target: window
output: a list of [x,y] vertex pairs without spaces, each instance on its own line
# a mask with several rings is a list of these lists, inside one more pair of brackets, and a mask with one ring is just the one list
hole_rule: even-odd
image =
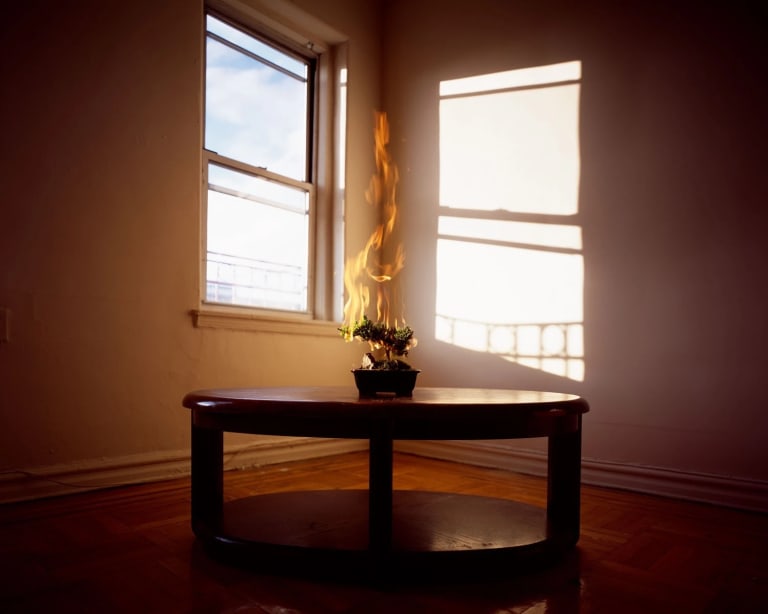
[[205,120],[203,171],[206,184],[203,223],[203,248],[204,303],[274,310],[312,315],[314,291],[312,284],[314,255],[312,251],[317,203],[314,159],[315,75],[317,59],[313,53],[273,40],[216,14],[206,15]]

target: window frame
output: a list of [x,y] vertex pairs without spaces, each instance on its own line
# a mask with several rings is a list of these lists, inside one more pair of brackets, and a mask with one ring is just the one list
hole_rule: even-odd
[[[336,327],[341,315],[342,297],[336,297],[337,283],[342,267],[343,203],[343,186],[336,186],[334,180],[340,160],[339,149],[343,150],[343,137],[337,134],[338,125],[342,125],[335,93],[339,86],[339,70],[346,62],[344,44],[332,45],[293,31],[273,19],[249,10],[237,9],[225,0],[212,0],[204,5],[201,42],[202,47],[201,164],[201,189],[199,293],[198,308],[192,310],[194,326],[337,335]],[[299,181],[205,149],[205,118],[207,18],[208,14],[266,43],[312,64],[307,80],[309,112],[307,122],[307,153],[305,181]],[[213,164],[292,187],[308,190],[308,225],[307,302],[305,311],[282,310],[263,307],[211,302],[207,301],[208,164]]]

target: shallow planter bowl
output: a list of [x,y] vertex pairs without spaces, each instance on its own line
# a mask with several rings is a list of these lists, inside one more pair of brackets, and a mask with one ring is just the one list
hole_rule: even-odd
[[356,369],[352,371],[360,397],[392,396],[401,397],[411,397],[415,385],[417,376],[420,370],[416,369]]

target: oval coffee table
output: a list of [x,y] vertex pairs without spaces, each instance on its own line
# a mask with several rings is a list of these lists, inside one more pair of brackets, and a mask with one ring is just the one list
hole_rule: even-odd
[[[416,388],[412,397],[360,398],[353,387],[307,387],[303,388],[266,388],[193,391],[182,402],[191,412],[192,436],[192,523],[195,534],[212,554],[271,572],[354,578],[468,577],[493,571],[507,573],[552,561],[576,545],[579,535],[581,440],[582,415],[588,411],[588,403],[578,396],[548,392],[486,389]],[[522,438],[548,437],[548,490],[546,509],[509,500],[441,492],[393,490],[392,457],[394,440],[460,440]],[[224,502],[223,473],[223,435],[223,431],[255,434],[369,440],[369,490],[317,490],[273,493]]]

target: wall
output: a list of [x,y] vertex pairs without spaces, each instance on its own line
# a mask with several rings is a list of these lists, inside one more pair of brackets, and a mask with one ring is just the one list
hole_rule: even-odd
[[[763,119],[768,97],[764,10],[738,3],[634,3],[546,3],[440,0],[398,0],[388,4],[384,90],[392,126],[395,159],[401,168],[400,198],[410,321],[421,341],[412,358],[422,363],[424,384],[555,389],[583,394],[593,407],[585,418],[584,465],[648,469],[683,480],[718,476],[760,493],[757,507],[768,508],[768,461],[763,440],[768,424],[762,388],[768,292],[761,269],[768,258],[768,177],[762,168],[768,125]],[[573,60],[582,61],[580,116],[581,172],[578,208],[584,243],[585,381],[554,376],[434,340],[436,219],[438,215],[439,147],[438,85],[441,80]],[[529,448],[517,442],[508,449]]]
[[[336,338],[194,328],[189,311],[198,306],[201,117],[202,3],[180,0],[158,3],[146,0],[119,3],[84,0],[64,3],[35,0],[8,7],[0,29],[5,144],[0,155],[2,194],[0,228],[0,306],[10,309],[10,343],[0,344],[0,475],[14,496],[48,491],[30,473],[82,484],[89,473],[99,485],[129,479],[146,463],[166,463],[159,473],[188,470],[189,415],[181,406],[182,395],[193,389],[229,386],[351,384],[350,369],[361,350]],[[373,168],[372,109],[378,102],[378,65],[375,4],[339,0],[327,3],[334,20],[330,25],[349,38],[349,63],[358,69],[349,86],[349,134],[347,242],[368,233],[370,212],[354,204],[353,193],[363,193]]]
[[[664,10],[587,1],[576,6],[484,0],[392,0],[383,4],[350,0],[298,0],[293,4],[314,13],[350,38],[350,100],[346,238],[349,254],[357,251],[370,229],[371,213],[361,199],[372,170],[371,112],[385,106],[392,125],[392,152],[401,169],[400,197],[407,257],[405,276],[408,317],[421,341],[411,358],[422,370],[420,384],[544,388],[582,393],[593,405],[585,420],[585,476],[616,467],[618,484],[648,489],[647,476],[672,477],[679,493],[682,476],[755,490],[765,506],[768,463],[762,438],[768,424],[761,394],[767,289],[760,271],[766,254],[768,180],[762,168],[766,138],[766,49],[757,35],[766,17],[732,3],[727,10],[682,3]],[[11,308],[11,343],[0,344],[0,473],[18,489],[33,489],[18,470],[57,476],[116,467],[168,462],[167,469],[186,471],[188,416],[179,403],[187,390],[212,386],[344,383],[360,349],[325,338],[193,328],[189,314],[198,297],[201,4],[187,1],[111,3],[30,1],[8,8],[0,29],[5,144],[0,153],[0,306]],[[437,86],[442,79],[576,59],[582,60],[580,218],[584,234],[586,379],[579,383],[436,342],[433,337],[437,172]],[[493,463],[506,453],[517,461],[538,444],[485,448]],[[309,371],[296,366],[321,355]]]

